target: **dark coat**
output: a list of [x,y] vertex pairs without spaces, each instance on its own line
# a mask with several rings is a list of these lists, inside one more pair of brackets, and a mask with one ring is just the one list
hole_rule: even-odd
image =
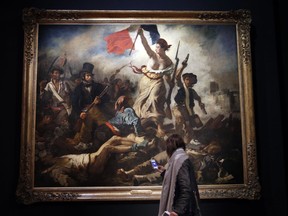
[[[73,111],[78,115],[80,114],[83,109],[92,103],[96,96],[100,95],[103,90],[104,90],[105,86],[102,84],[94,82],[92,82],[92,88],[90,92],[86,90],[84,83],[83,82],[76,87],[72,96],[72,101]],[[101,104],[99,104],[99,106],[103,105],[105,103],[109,102],[110,98],[108,94],[105,94],[101,99]]]
[[190,158],[189,158],[183,162],[182,166],[178,172],[176,183],[174,200],[173,203],[173,211],[175,211],[180,216],[199,216],[200,214],[200,210],[196,207],[198,206],[197,202],[199,201],[199,193],[197,184],[194,171],[192,159]]
[[[184,87],[180,87],[182,88],[179,88],[177,93],[174,99],[177,105],[185,105],[185,96],[186,96]],[[194,89],[190,88],[189,89],[189,98],[190,102],[189,106],[192,108],[193,108],[195,104],[194,105],[194,100],[195,93],[198,95],[195,91]]]

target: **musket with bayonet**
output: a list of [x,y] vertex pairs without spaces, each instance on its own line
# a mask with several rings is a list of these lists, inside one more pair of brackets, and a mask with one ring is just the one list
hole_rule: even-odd
[[180,42],[179,40],[176,53],[175,58],[176,62],[175,63],[174,69],[172,73],[171,81],[170,82],[170,86],[167,97],[166,102],[167,107],[166,108],[166,116],[170,119],[172,119],[172,115],[170,106],[171,102],[171,97],[173,89],[175,85],[175,78],[179,62],[178,54],[179,50]]
[[113,82],[114,81],[116,76],[122,69],[130,64],[131,63],[128,63],[124,65],[117,69],[116,70],[110,77],[109,80],[109,82]]

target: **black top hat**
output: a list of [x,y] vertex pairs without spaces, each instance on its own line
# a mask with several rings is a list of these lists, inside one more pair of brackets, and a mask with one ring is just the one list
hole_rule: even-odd
[[86,62],[87,63],[84,63],[82,68],[80,72],[83,73],[87,72],[85,73],[91,73],[93,76],[93,72],[92,74],[94,67],[94,65],[90,63]]
[[193,78],[192,79],[192,84],[196,84],[197,82],[197,75],[196,75],[192,73],[186,73],[182,75],[183,80],[187,77]]

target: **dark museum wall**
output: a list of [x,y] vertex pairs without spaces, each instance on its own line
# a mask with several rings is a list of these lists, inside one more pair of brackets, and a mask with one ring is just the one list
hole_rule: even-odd
[[121,10],[222,10],[247,9],[251,11],[252,17],[251,37],[252,55],[253,86],[254,96],[258,166],[261,188],[261,198],[256,200],[221,199],[201,200],[203,216],[247,216],[256,214],[263,216],[287,215],[287,169],[285,165],[287,161],[287,136],[288,109],[287,86],[288,77],[287,60],[287,36],[287,11],[284,11],[284,0],[268,0],[264,1],[256,0],[216,0],[119,0],[108,0],[104,1],[96,0],[45,0],[39,1],[23,0],[21,1],[8,1],[9,6],[2,7],[2,12],[6,14],[2,16],[2,68],[1,91],[3,96],[2,115],[2,125],[1,162],[2,167],[1,184],[1,201],[2,210],[10,215],[50,215],[62,213],[66,215],[91,214],[98,216],[106,215],[149,216],[157,215],[159,201],[83,202],[68,202],[38,203],[27,205],[17,203],[15,195],[19,171],[19,161],[21,122],[21,106],[23,59],[23,48],[22,9],[28,7],[35,7],[43,9],[80,9],[91,10],[96,9]]

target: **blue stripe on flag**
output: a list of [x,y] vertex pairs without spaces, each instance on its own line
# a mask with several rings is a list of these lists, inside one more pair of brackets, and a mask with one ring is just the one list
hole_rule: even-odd
[[149,32],[152,42],[152,44],[155,44],[158,40],[160,37],[160,35],[157,28],[157,25],[141,25],[141,28],[145,29],[144,30]]

